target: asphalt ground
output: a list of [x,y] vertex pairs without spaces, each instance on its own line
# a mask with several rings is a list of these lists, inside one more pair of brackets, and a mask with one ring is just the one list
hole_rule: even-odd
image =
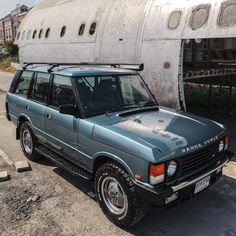
[[[93,235],[174,235],[199,236],[203,235],[216,236],[236,236],[236,158],[224,168],[224,173],[221,179],[207,190],[202,192],[191,199],[171,209],[151,207],[144,220],[130,230],[123,230],[117,227],[108,221],[101,211],[98,204],[95,199],[91,197],[92,184],[79,178],[75,178],[61,169],[56,167],[49,161],[43,158],[37,163],[30,162],[31,168],[30,172],[17,173],[13,166],[9,166],[0,156],[0,171],[7,170],[10,176],[10,181],[0,183],[0,235]],[[25,160],[19,145],[19,141],[15,141],[15,127],[5,119],[4,114],[5,110],[4,106],[5,96],[5,92],[0,91],[0,149],[5,152],[12,161]],[[231,148],[236,154],[236,122],[234,117],[223,116],[213,118],[226,124],[230,130],[231,138]],[[0,72],[0,89],[7,90],[9,86],[12,75]],[[39,198],[35,201],[26,201],[35,196]]]

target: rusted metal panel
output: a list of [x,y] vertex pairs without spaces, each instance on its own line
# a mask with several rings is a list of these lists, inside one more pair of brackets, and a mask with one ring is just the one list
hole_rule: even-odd
[[142,23],[141,21],[143,16],[145,7],[148,1],[149,0],[136,0],[134,5],[133,0],[120,0],[118,1],[113,1],[113,3],[106,21],[102,40],[101,59],[102,61],[123,62],[121,61],[130,62],[138,62],[140,61],[136,56],[138,38],[140,37],[140,26]]
[[[157,41],[144,41],[142,47],[142,52],[141,61],[145,61],[145,70],[143,75],[149,87],[153,93],[157,98],[160,104],[176,108],[179,107],[178,77],[178,72],[179,58],[181,46],[181,40],[159,40]],[[168,49],[168,53],[167,51],[162,49]],[[153,58],[159,58],[156,60]]]

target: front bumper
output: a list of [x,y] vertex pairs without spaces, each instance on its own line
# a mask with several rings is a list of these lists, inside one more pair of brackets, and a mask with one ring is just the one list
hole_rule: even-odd
[[[153,187],[149,185],[142,184],[141,182],[135,182],[136,189],[138,196],[142,199],[147,203],[153,205],[161,206],[165,206],[169,204],[177,201],[181,201],[185,200],[194,195],[194,191],[196,183],[209,176],[210,176],[209,186],[216,182],[222,175],[222,169],[225,164],[231,160],[234,155],[231,151],[227,151],[223,159],[218,163],[214,166],[206,170],[202,173],[189,179],[175,185],[166,185],[162,187]],[[167,199],[173,197],[171,196],[176,195],[177,199],[167,203]]]

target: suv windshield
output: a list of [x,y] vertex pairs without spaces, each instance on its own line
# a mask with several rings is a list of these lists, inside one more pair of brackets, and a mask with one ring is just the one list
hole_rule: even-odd
[[139,75],[112,75],[110,76],[104,76],[84,77],[76,78],[76,85],[79,94],[82,107],[86,116],[90,116],[99,114],[103,114],[131,108],[140,107],[146,106],[157,105],[155,100],[147,88],[142,80]]

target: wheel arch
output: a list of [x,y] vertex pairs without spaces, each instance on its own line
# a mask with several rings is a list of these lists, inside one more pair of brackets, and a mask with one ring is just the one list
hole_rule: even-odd
[[19,116],[19,117],[17,121],[16,135],[16,139],[19,140],[20,138],[20,129],[21,125],[25,122],[29,122],[30,124],[30,120],[29,117],[25,116],[26,115],[23,115]]
[[99,153],[94,157],[93,172],[94,173],[96,173],[97,169],[102,165],[106,163],[111,162],[115,163],[125,170],[132,178],[134,177],[134,173],[133,172],[130,168],[122,159],[117,156],[107,153]]

